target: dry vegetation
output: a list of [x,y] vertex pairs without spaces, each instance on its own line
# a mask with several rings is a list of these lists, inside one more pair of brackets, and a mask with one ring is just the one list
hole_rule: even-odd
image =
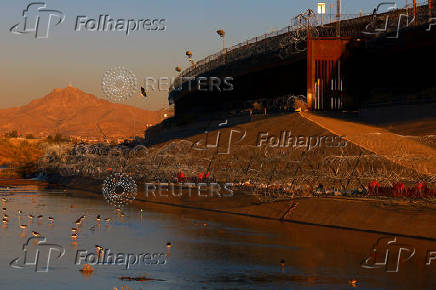
[[4,139],[0,139],[0,164],[5,167],[13,169],[12,173],[17,173],[21,175],[26,175],[36,171],[39,158],[41,157],[44,151],[43,145],[39,141],[35,140],[25,140],[6,138],[2,138]]

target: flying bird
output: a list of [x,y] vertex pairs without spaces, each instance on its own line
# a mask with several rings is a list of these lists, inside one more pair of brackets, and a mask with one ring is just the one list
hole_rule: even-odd
[[147,95],[145,90],[142,86],[141,89],[141,94],[145,97],[147,97]]

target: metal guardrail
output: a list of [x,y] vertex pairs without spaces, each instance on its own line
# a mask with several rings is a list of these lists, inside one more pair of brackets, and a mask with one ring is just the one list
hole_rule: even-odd
[[[307,40],[307,27],[311,27],[311,34],[323,37],[332,37],[336,36],[336,17],[329,14],[324,15],[324,19],[328,21],[320,25],[320,15],[313,14],[309,16],[301,14],[292,19],[292,24],[280,30],[255,37],[220,51],[197,62],[179,74],[172,85],[172,88],[177,88],[181,86],[183,82],[183,78],[196,76],[224,65],[256,55],[274,51],[291,46],[295,46],[295,52],[299,52],[298,45]],[[369,23],[375,16],[384,15],[398,16],[407,13],[409,16],[412,12],[414,6],[410,6],[379,14],[346,14],[341,15],[341,36],[354,36],[358,33],[362,33],[361,27]],[[428,9],[425,8],[428,6],[428,1],[422,1],[417,4],[417,16],[416,23],[424,23],[422,20],[428,21]],[[436,2],[432,10],[435,10]],[[357,26],[357,30],[352,28]]]

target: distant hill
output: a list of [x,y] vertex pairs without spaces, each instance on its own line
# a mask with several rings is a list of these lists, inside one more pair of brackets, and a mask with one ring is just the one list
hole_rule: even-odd
[[77,136],[103,138],[103,134],[110,138],[121,137],[128,137],[134,134],[142,136],[148,123],[154,125],[162,120],[164,115],[168,111],[149,111],[128,105],[112,103],[106,100],[96,98],[94,95],[88,94],[76,88],[70,86],[63,89],[55,89],[43,98],[33,100],[28,104],[23,106],[0,110],[0,135],[16,129],[21,135],[32,134],[36,137],[40,136],[43,137],[59,133],[65,136]]

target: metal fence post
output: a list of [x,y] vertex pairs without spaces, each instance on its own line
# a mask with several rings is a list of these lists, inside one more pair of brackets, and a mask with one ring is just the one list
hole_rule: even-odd
[[416,9],[417,11],[416,7],[417,9],[416,4],[416,0],[413,0],[413,11],[414,19],[414,23],[415,27],[417,25],[416,12],[417,12]]

